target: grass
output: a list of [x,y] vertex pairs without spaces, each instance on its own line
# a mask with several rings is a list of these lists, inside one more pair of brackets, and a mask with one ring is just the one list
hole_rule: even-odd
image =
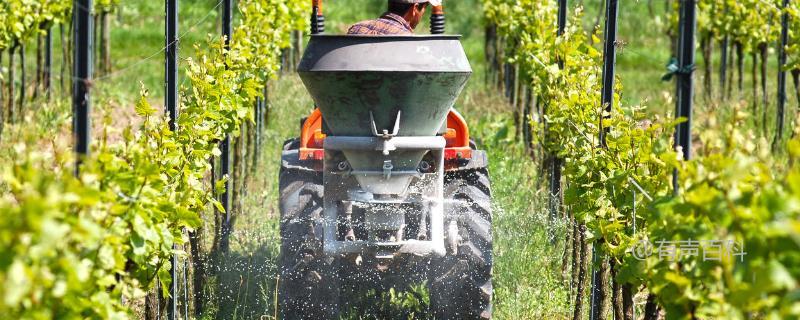
[[[550,244],[547,238],[547,229],[552,223],[548,218],[546,190],[542,189],[537,176],[538,169],[526,153],[522,152],[513,135],[503,133],[503,128],[512,127],[508,113],[481,117],[476,126],[472,126],[473,133],[482,138],[482,146],[489,151],[494,204],[493,227],[495,261],[493,278],[495,291],[494,310],[496,319],[552,319],[567,318],[571,312],[569,292],[561,280],[559,271],[563,246]],[[556,225],[556,230],[563,230],[563,226]]]
[[[237,288],[236,292],[220,293],[227,296],[224,300],[234,302],[233,306],[212,307],[234,318],[250,319],[274,315],[274,297],[277,270],[276,261],[280,246],[278,198],[278,174],[280,166],[280,156],[284,140],[293,137],[299,130],[299,119],[309,113],[313,104],[303,88],[298,78],[290,75],[272,83],[270,90],[270,118],[264,138],[265,144],[257,174],[248,177],[248,187],[241,204],[243,209],[235,225],[231,240],[231,254],[226,259],[222,267],[225,271],[222,280],[230,283],[229,287]],[[206,239],[210,239],[213,235],[207,233],[214,229],[207,229]]]

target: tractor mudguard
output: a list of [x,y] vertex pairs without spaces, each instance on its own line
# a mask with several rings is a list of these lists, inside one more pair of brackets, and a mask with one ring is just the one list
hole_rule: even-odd
[[305,172],[321,172],[323,169],[323,165],[322,161],[312,160],[301,160],[299,155],[301,151],[298,149],[291,149],[282,151],[281,164],[282,169],[288,169],[300,171]]

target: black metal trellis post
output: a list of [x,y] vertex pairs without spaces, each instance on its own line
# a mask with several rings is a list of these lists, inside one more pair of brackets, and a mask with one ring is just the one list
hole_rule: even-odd
[[[562,167],[561,160],[557,155],[551,155],[550,190],[550,194],[548,198],[549,208],[549,216],[551,223],[555,222],[560,213],[561,203],[561,171]],[[559,37],[564,35],[566,27],[568,6],[568,0],[559,0],[558,19],[558,25],[557,34]],[[550,228],[549,237],[551,243],[555,243],[556,237],[553,228]],[[558,63],[560,69],[564,69],[565,57],[559,57]]]
[[567,18],[568,0],[559,0],[558,23],[558,34],[559,36],[563,35],[565,31]]
[[256,124],[255,125],[255,133],[254,137],[255,139],[254,148],[253,163],[252,168],[253,172],[258,169],[258,165],[261,151],[265,122],[264,116],[266,111],[267,105],[268,81],[266,77],[263,79],[262,96],[256,100],[255,111]]
[[166,45],[165,64],[166,73],[165,77],[166,87],[165,101],[166,111],[169,116],[169,123],[170,129],[174,131],[177,129],[178,107],[178,52],[179,48],[178,29],[178,0],[166,0],[166,28],[165,33],[166,37],[165,42]]
[[[604,46],[603,84],[601,100],[606,113],[612,112],[613,106],[615,74],[616,58],[617,32],[618,28],[618,12],[619,4],[618,0],[607,0],[606,9],[605,41]],[[606,143],[605,138],[608,128],[602,128],[600,135],[601,143],[604,147]],[[603,116],[604,119],[609,116]]]
[[[228,176],[225,183],[225,189],[220,196],[220,202],[225,211],[225,217],[222,224],[220,243],[220,252],[224,253],[228,252],[229,244],[229,237],[231,230],[231,216],[230,193],[230,187],[232,186],[230,174],[230,150],[231,140],[230,135],[226,135],[220,146],[221,153],[220,166],[220,176],[224,178]],[[224,0],[223,4],[222,23],[222,32],[225,39],[225,49],[229,51],[232,33],[232,0]]]
[[785,117],[785,104],[787,100],[786,89],[786,71],[783,69],[787,62],[787,58],[786,47],[788,43],[789,34],[788,33],[788,12],[785,12],[789,5],[789,0],[783,0],[783,11],[781,23],[782,28],[781,35],[781,40],[779,50],[779,69],[778,73],[777,114],[777,125],[775,137],[773,144],[773,150],[776,150],[780,146],[783,136]]
[[[262,100],[267,97],[257,97],[254,104],[254,118],[255,122],[252,130],[254,131],[253,138],[253,149],[252,164],[251,171],[257,170],[258,156],[260,151],[262,120],[261,116]],[[262,84],[266,87],[268,82],[265,79]]]
[[[165,58],[165,101],[166,111],[169,116],[169,128],[174,132],[177,128],[178,106],[178,52],[179,48],[178,39],[178,0],[166,0],[166,20],[165,41],[166,45]],[[176,319],[177,315],[178,305],[176,296],[179,294],[177,270],[178,264],[178,258],[177,254],[173,254],[171,262],[172,263],[171,272],[172,282],[170,286],[167,315],[170,320]],[[177,245],[172,247],[177,250]]]
[[74,33],[73,38],[75,42],[73,53],[73,94],[72,98],[73,112],[73,133],[75,141],[75,150],[77,155],[76,168],[76,176],[79,172],[83,158],[89,154],[91,126],[90,117],[91,107],[90,92],[92,75],[93,29],[93,20],[91,10],[93,6],[92,0],[75,0],[73,4]]
[[[616,52],[618,25],[619,0],[607,0],[606,7],[605,38],[604,48],[603,85],[601,99],[605,114],[601,118],[600,143],[605,149],[606,145],[605,137],[609,130],[602,125],[602,120],[608,118],[607,114],[612,112],[614,100],[614,91],[616,59]],[[592,247],[592,282],[591,301],[590,320],[599,320],[601,317],[600,311],[604,298],[602,295],[605,291],[603,287],[603,279],[602,268],[598,268],[598,264],[602,262],[598,248],[602,243],[604,239],[599,239]]]
[[[719,95],[720,99],[725,99],[725,91],[727,80],[728,53],[729,49],[730,37],[726,33],[721,42],[720,64],[719,85]],[[729,12],[729,9],[727,3],[724,3],[724,13],[726,16]]]
[[49,99],[51,96],[51,87],[52,71],[51,73],[52,65],[52,26],[49,26],[45,36],[45,63],[43,75],[43,80],[46,97]]
[[720,63],[719,82],[719,97],[722,99],[726,98],[725,91],[727,80],[727,71],[729,51],[729,35],[725,35],[721,43]]
[[[675,148],[681,147],[685,160],[691,159],[691,128],[692,122],[693,86],[693,77],[695,61],[695,46],[696,12],[696,0],[681,0],[680,12],[678,56],[677,89],[676,117],[682,117],[687,120],[677,126],[675,134]],[[676,193],[678,190],[678,175],[676,170],[673,176],[673,186]]]

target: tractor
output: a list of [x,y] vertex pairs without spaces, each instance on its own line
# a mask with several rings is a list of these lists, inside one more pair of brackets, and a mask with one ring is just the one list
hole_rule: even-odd
[[[319,6],[314,5],[311,37],[296,71],[316,105],[311,114],[301,120],[299,136],[284,143],[279,180],[281,245],[278,266],[278,308],[282,319],[336,319],[353,303],[349,297],[363,289],[382,291],[425,283],[429,296],[428,317],[438,319],[491,319],[492,275],[492,210],[486,151],[476,149],[465,120],[453,107],[473,72],[458,36],[438,34],[419,36],[355,36],[322,34],[324,17]],[[444,20],[440,13],[432,17],[432,33],[442,33]]]

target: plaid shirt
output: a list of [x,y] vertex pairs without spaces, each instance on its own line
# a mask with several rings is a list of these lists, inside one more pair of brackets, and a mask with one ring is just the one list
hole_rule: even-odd
[[387,12],[378,19],[360,22],[354,25],[349,29],[348,34],[353,35],[408,35],[413,34],[413,29],[407,21],[402,17],[396,14]]

